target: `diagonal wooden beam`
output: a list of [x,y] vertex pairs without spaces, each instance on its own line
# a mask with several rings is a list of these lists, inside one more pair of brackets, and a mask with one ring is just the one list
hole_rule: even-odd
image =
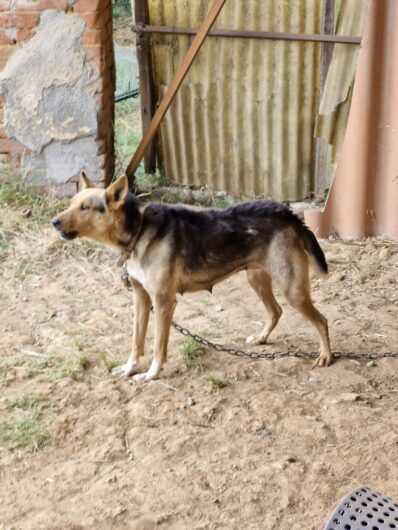
[[207,14],[184,58],[158,107],[148,128],[126,170],[126,174],[131,185],[136,170],[155,135],[167,111],[192,64],[204,41],[226,1],[227,0],[215,0],[213,5]]

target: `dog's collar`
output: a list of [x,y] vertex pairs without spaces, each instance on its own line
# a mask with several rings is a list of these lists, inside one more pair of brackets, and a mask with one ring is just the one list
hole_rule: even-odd
[[131,254],[135,247],[141,234],[141,232],[143,224],[143,219],[141,219],[141,223],[137,232],[136,236],[132,237],[128,243],[126,243],[124,251],[122,252],[121,253],[116,263],[118,267],[122,267],[127,261],[130,258]]

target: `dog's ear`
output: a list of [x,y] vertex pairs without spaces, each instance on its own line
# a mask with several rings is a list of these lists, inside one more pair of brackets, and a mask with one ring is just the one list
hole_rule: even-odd
[[81,188],[83,189],[88,188],[92,188],[93,186],[93,185],[90,181],[83,170],[80,174],[80,178]]
[[108,204],[113,204],[111,203],[117,204],[123,202],[128,192],[128,180],[126,175],[123,175],[107,187],[106,192],[106,200]]

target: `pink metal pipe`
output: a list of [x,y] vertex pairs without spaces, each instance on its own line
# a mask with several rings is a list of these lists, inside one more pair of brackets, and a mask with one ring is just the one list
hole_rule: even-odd
[[306,210],[305,215],[306,222],[318,236],[325,237],[335,230],[342,238],[360,238],[364,236],[384,235],[398,240],[398,28],[398,0],[371,0],[359,57],[348,124],[336,173],[324,211],[316,210]]

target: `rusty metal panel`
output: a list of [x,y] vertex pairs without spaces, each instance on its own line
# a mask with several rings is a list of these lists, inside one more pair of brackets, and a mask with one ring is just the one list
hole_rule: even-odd
[[[211,37],[204,44],[162,125],[160,136],[161,153],[166,174],[170,178],[181,183],[212,187],[246,195],[262,195],[280,200],[304,198],[313,190],[316,152],[315,123],[320,98],[319,89],[321,47],[318,43],[223,38]],[[322,33],[323,0],[252,0],[248,1],[228,0],[214,27],[221,29],[260,30],[300,33]],[[155,88],[160,99],[187,50],[192,36],[151,35]],[[148,0],[150,24],[198,28],[213,0],[167,0]]]

